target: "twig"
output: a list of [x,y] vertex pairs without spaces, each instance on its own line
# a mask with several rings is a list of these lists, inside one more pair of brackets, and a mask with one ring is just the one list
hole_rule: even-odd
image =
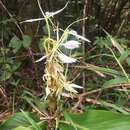
[[[119,87],[123,87],[121,86],[128,88],[126,87],[130,87],[130,84],[117,84],[119,85],[114,85],[103,88],[101,88],[94,90],[86,92],[83,93],[78,95],[77,97],[78,101],[74,106],[72,109],[72,111],[73,111],[80,106],[82,102],[85,97],[94,93],[96,93],[100,92],[101,95],[101,91],[106,90],[104,89],[109,89]],[[97,102],[97,97],[96,99],[92,99],[86,98],[86,101],[92,103],[92,104],[101,105],[101,104],[98,100]]]
[[125,17],[124,19],[123,19],[121,24],[118,30],[117,35],[118,36],[119,36],[124,25],[126,21],[126,17],[130,14],[130,9],[126,12]]
[[[88,1],[86,0],[85,1],[85,3],[83,11],[83,20],[84,18],[82,25],[82,36],[85,37],[85,19],[84,19],[86,16],[86,10]],[[83,79],[83,85],[85,88],[86,82],[85,73],[84,71],[82,75]],[[85,44],[83,44],[82,48],[83,46],[83,56],[85,59]],[[85,91],[85,90],[84,89],[84,91]]]

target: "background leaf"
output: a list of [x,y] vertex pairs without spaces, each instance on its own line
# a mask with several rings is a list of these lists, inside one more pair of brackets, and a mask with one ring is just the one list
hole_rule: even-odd
[[[20,126],[27,127],[32,127],[32,126],[28,120],[23,113],[19,112],[21,113],[17,113],[15,114],[2,124],[0,126],[0,130],[11,130],[16,128]],[[42,124],[38,122],[40,122],[40,121],[34,113],[25,112],[26,114],[27,115],[34,121],[38,123],[40,127],[44,130],[45,126],[43,122]]]
[[31,129],[21,126],[18,127],[14,129],[11,130],[31,130]]
[[23,35],[23,47],[27,49],[28,48],[30,47],[32,40],[31,36],[27,35]]
[[12,48],[14,53],[18,52],[19,50],[22,46],[22,41],[16,36],[14,36],[11,40],[9,44],[9,48],[10,46]]
[[[69,117],[70,117],[74,124],[77,124],[84,127],[88,128],[90,130],[130,130],[130,116],[128,115],[124,115],[119,113],[102,110],[89,110],[89,111],[82,114],[77,114],[67,113]],[[69,125],[63,123],[61,124],[60,125],[60,130],[75,130],[75,128]],[[78,129],[76,130],[84,130],[82,129],[76,128]],[[66,118],[66,121],[68,121],[68,118],[64,117]]]

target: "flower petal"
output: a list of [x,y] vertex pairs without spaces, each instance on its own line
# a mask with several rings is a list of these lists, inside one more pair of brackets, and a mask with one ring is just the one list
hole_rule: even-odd
[[84,87],[71,83],[73,84],[68,84],[73,88],[84,89],[82,88]]
[[[45,14],[47,17],[51,17],[61,12],[67,7],[69,2],[67,2],[63,8],[54,12],[45,12]],[[46,19],[44,18],[37,18],[35,19],[30,19],[20,22],[21,23],[31,22],[35,22],[40,21]]]
[[61,93],[61,96],[66,97],[72,97],[70,94],[66,93]]
[[71,57],[69,57],[62,53],[58,53],[58,56],[60,60],[64,63],[73,63],[77,61],[77,60]]
[[64,47],[68,49],[72,49],[79,48],[79,46],[81,43],[77,41],[73,40],[69,40],[71,41],[68,41],[64,43],[63,44]]
[[79,93],[69,84],[65,84],[64,87],[65,90],[76,94],[77,93]]
[[46,19],[44,18],[37,18],[35,19],[29,19],[21,22],[19,23],[24,23],[35,22],[40,21]]
[[47,17],[51,17],[61,12],[67,7],[69,2],[67,2],[63,8],[54,12],[45,12],[45,14]]
[[47,98],[50,93],[50,90],[47,86],[45,90],[46,94],[45,99]]
[[35,63],[40,62],[46,58],[48,56],[42,56],[42,57],[34,62],[37,62]]
[[70,34],[76,37],[76,38],[81,39],[87,42],[92,42],[90,40],[78,34],[76,31],[72,30],[68,33]]

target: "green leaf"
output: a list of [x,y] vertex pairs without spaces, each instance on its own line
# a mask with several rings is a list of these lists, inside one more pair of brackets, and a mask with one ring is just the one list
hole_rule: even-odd
[[[68,116],[67,117],[71,118],[71,121],[73,121],[73,124],[75,124],[76,128],[74,128],[70,121],[70,120],[68,120],[69,119],[65,117],[65,120],[67,121],[60,121],[60,130],[130,130],[130,116],[128,115],[124,115],[119,113],[102,110],[89,110],[89,111],[82,114],[77,114],[67,113]],[[80,127],[76,127],[78,126],[80,126]]]
[[126,60],[129,66],[130,66],[130,59],[129,56]]
[[26,112],[22,111],[23,115],[25,116],[32,126],[34,128],[36,129],[34,130],[41,130],[40,126],[37,124],[35,120],[34,120],[29,116],[28,115]]
[[11,65],[12,69],[11,67],[12,71],[15,72],[18,68],[19,70],[19,68],[21,64],[20,62],[18,63],[19,62],[12,64],[12,67]]
[[37,123],[37,126],[38,124],[40,128],[44,130],[46,126],[45,126],[43,122],[41,123],[40,121],[34,113],[30,113],[28,112],[24,112],[24,114],[23,113],[19,112],[21,113],[17,113],[15,114],[2,124],[0,126],[0,130],[11,130],[16,128],[20,126],[27,127],[25,128],[29,127],[27,128],[33,128],[32,124],[30,122],[25,116],[25,115],[23,115],[26,113],[26,117],[27,116],[31,119]]
[[25,99],[32,107],[36,107],[36,105],[38,109],[42,112],[46,113],[46,109],[48,108],[48,101],[46,100],[44,101],[40,100],[40,99],[29,92],[28,91],[24,91],[23,94],[23,99]]
[[38,47],[40,51],[43,51],[44,49],[44,44],[45,38],[44,38],[40,39],[40,41],[38,43]]
[[121,107],[111,103],[109,103],[105,101],[100,101],[101,105],[106,107],[107,108],[112,108],[117,111],[123,114],[128,115],[130,114]]
[[28,35],[23,35],[23,42],[22,40],[23,44],[23,47],[26,49],[28,49],[30,46],[32,42],[32,38]]
[[[111,76],[116,77],[120,77],[118,76],[122,77],[120,76],[124,77],[124,75],[121,71],[117,71],[117,70],[103,67],[96,66],[89,64],[91,65],[88,64],[90,70],[93,70],[98,71]],[[86,68],[87,70],[87,65]],[[128,75],[130,76],[129,73]],[[85,68],[84,66],[83,68]]]
[[120,57],[119,60],[121,63],[125,60],[126,60],[130,53],[130,51],[128,50],[127,50],[123,52]]
[[6,71],[4,71],[0,77],[0,81],[4,81],[10,79],[12,75],[12,72]]
[[110,80],[105,82],[103,86],[106,87],[114,85],[123,84],[129,83],[127,79],[128,78],[122,77],[118,77],[114,79],[112,79]]
[[18,52],[22,46],[22,41],[16,36],[14,36],[11,40],[9,44],[9,48],[10,46],[12,48],[14,53]]
[[20,126],[14,129],[11,130],[33,130],[22,126]]

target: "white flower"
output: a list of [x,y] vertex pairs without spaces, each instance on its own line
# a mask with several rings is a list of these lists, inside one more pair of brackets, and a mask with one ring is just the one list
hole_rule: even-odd
[[40,62],[46,58],[48,56],[42,56],[42,57],[34,62],[37,62],[35,63]]
[[[67,6],[69,2],[67,2],[63,8],[54,12],[45,12],[45,15],[47,18],[52,17],[57,14],[63,11]],[[20,23],[33,22],[44,20],[46,18],[37,18],[35,19],[30,19],[20,22]]]
[[35,19],[29,19],[21,22],[19,23],[24,23],[35,22],[40,21],[46,19],[44,18],[37,18]]
[[64,89],[70,92],[74,93],[78,93],[75,89],[75,88],[82,89],[83,87],[72,83],[72,84],[67,83],[64,85]]
[[90,40],[78,34],[76,31],[72,30],[68,32],[70,33],[69,34],[73,35],[74,36],[79,39],[83,40],[87,42],[92,42]]
[[67,98],[71,97],[71,95],[66,93],[61,93],[61,96],[65,97],[69,97]]
[[68,49],[72,49],[79,48],[79,46],[81,43],[77,41],[73,40],[69,40],[71,41],[68,41],[64,43],[63,44],[64,47]]
[[72,83],[73,84],[69,84],[70,86],[74,88],[83,89],[83,87]]
[[52,17],[57,14],[61,12],[67,7],[69,2],[67,2],[63,8],[54,12],[45,12],[45,15],[48,17]]
[[58,58],[64,63],[73,63],[77,61],[77,60],[71,57],[64,55],[66,54],[60,53],[58,51]]
[[45,93],[46,91],[46,95],[45,100],[47,98],[50,93],[51,93],[49,88],[47,87],[46,86]]

